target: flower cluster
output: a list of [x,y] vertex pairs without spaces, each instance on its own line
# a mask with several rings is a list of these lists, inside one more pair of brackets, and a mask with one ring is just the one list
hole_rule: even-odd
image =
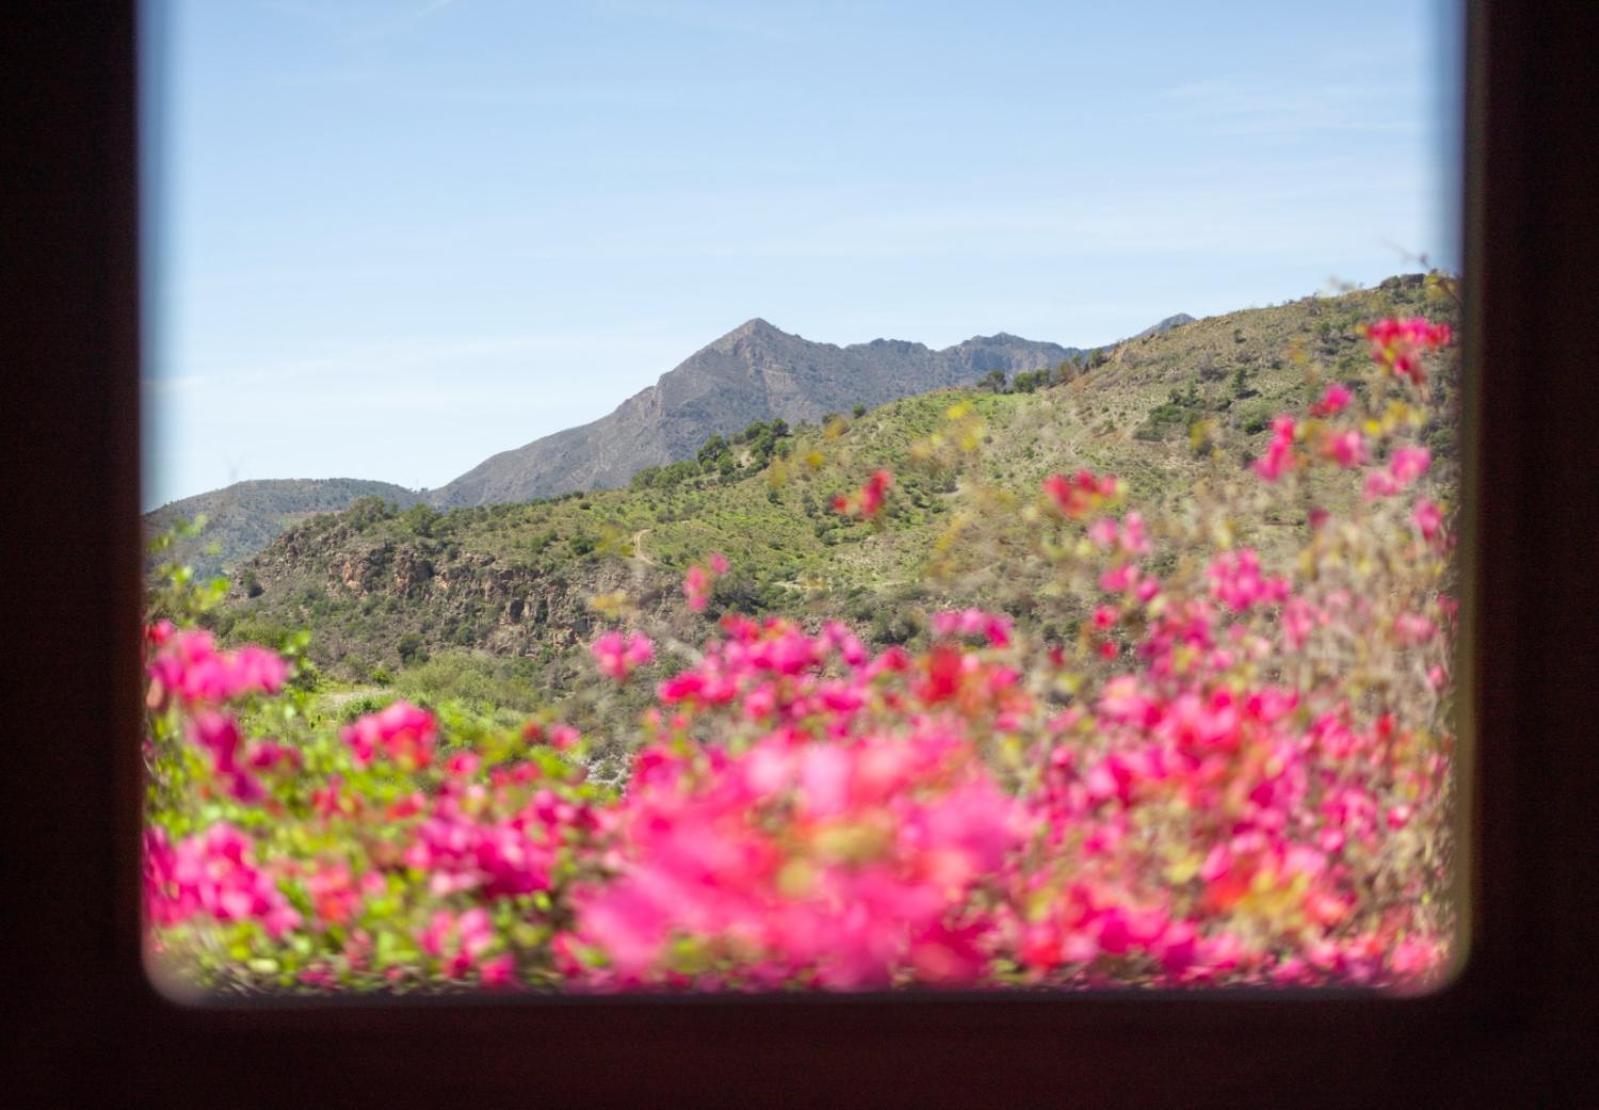
[[1274,419],[1271,426],[1271,438],[1265,451],[1253,464],[1255,473],[1268,482],[1274,482],[1300,465],[1301,459],[1294,449],[1298,422],[1290,415],[1281,415]]
[[997,788],[965,741],[930,727],[911,737],[812,738],[795,729],[773,731],[742,751],[721,756],[652,746],[641,753],[633,784],[616,817],[619,873],[576,894],[577,927],[568,942],[573,976],[605,988],[651,984],[774,988],[791,984],[844,990],[887,985],[906,979],[932,983],[980,981],[989,966],[982,944],[991,919],[972,905],[990,877],[1002,870],[1021,833],[1012,802]]
[[888,491],[894,486],[893,474],[887,469],[877,469],[858,490],[848,495],[837,495],[832,502],[832,508],[839,513],[867,520],[874,519],[881,511],[885,504]]
[[188,710],[203,705],[215,706],[253,694],[275,694],[282,690],[287,677],[287,665],[277,653],[251,644],[234,651],[219,651],[210,632],[200,629],[177,629],[168,621],[161,621],[147,629],[147,642],[155,649],[148,663],[148,701],[152,709],[160,709],[175,701]]
[[1014,622],[1007,616],[975,608],[934,613],[931,619],[931,627],[935,634],[942,637],[968,636],[980,637],[993,646],[1002,647],[1010,644]]
[[691,566],[682,580],[682,589],[689,608],[695,612],[704,612],[709,602],[711,590],[716,580],[729,570],[729,562],[722,554],[713,552],[706,558],[705,562]]
[[1044,484],[1044,492],[1059,512],[1074,520],[1082,519],[1089,514],[1101,511],[1121,498],[1125,491],[1119,480],[1113,475],[1100,475],[1085,469],[1069,477],[1057,474],[1047,479]]
[[1395,495],[1414,483],[1430,466],[1430,453],[1426,447],[1401,447],[1394,451],[1386,468],[1373,470],[1368,473],[1364,485],[1364,495],[1368,500]]
[[651,662],[654,656],[653,642],[643,633],[624,633],[612,631],[603,635],[590,646],[591,653],[601,673],[619,681],[625,681],[634,670]]
[[224,821],[174,845],[160,828],[147,830],[144,843],[146,910],[148,921],[161,926],[177,925],[203,914],[218,922],[257,922],[270,937],[279,937],[301,924],[302,918],[279,888],[272,873],[256,865],[251,837]]
[[367,766],[380,756],[407,769],[427,767],[432,761],[437,732],[436,724],[431,714],[406,702],[397,701],[379,713],[364,716],[342,731],[341,737],[353,752],[356,766]]
[[1388,318],[1367,326],[1363,331],[1370,344],[1372,360],[1419,387],[1426,380],[1422,359],[1424,353],[1440,349],[1450,344],[1452,333],[1448,324],[1434,324],[1421,316],[1403,319]]

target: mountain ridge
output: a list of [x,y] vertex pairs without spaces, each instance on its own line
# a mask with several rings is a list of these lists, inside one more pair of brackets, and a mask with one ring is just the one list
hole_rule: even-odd
[[996,369],[1008,374],[1051,368],[1088,350],[998,333],[935,350],[919,342],[882,338],[846,346],[807,340],[755,316],[709,343],[599,419],[496,454],[426,496],[431,504],[443,508],[522,501],[577,491],[621,487],[641,468],[687,459],[710,435],[729,435],[757,421],[783,420],[791,424],[815,423],[829,413],[864,405],[870,407],[929,390],[970,384]]

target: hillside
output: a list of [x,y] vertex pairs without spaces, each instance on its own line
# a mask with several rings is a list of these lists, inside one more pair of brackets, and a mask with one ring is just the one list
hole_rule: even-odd
[[[1027,375],[1002,391],[958,387],[894,400],[848,420],[783,436],[760,422],[701,460],[645,472],[627,489],[442,512],[423,504],[402,511],[373,500],[294,526],[241,569],[217,626],[227,636],[269,641],[301,625],[314,629],[313,657],[334,675],[363,682],[395,675],[432,694],[496,683],[500,700],[532,703],[578,682],[579,651],[599,622],[590,599],[624,589],[637,605],[670,622],[681,614],[680,578],[685,568],[713,549],[728,555],[734,571],[718,585],[712,608],[850,617],[879,644],[917,636],[921,609],[973,600],[1024,614],[1044,587],[1026,557],[967,566],[962,550],[1025,552],[1028,525],[1021,513],[1003,511],[1033,498],[1046,474],[1085,466],[1121,474],[1141,504],[1188,500],[1204,477],[1237,469],[1262,449],[1271,415],[1305,402],[1308,392],[1367,358],[1357,326],[1381,315],[1426,313],[1449,319],[1450,306],[1429,300],[1420,274],[1367,290],[1193,321],[1118,344],[1101,364],[1076,375]],[[845,520],[829,507],[832,496],[855,487],[878,465],[893,467],[898,481],[878,528]],[[927,453],[932,436],[980,441],[976,458],[944,467]],[[1284,520],[1259,519],[1245,538],[1268,550]],[[1433,428],[1428,441],[1440,459],[1452,455],[1452,432]],[[1216,451],[1196,450],[1189,428],[1203,420]],[[951,408],[962,401],[971,411],[951,422]],[[1326,490],[1325,505],[1356,492]]]
[[817,422],[829,413],[850,411],[856,405],[876,406],[904,396],[971,383],[996,370],[1008,374],[1052,368],[1083,351],[1003,334],[977,338],[937,352],[919,343],[884,339],[844,347],[805,340],[755,318],[711,343],[601,419],[493,456],[429,496],[434,505],[445,508],[522,501],[570,492],[623,486],[640,468],[688,459],[711,435],[730,435],[756,421]]
[[377,497],[404,508],[418,502],[419,494],[387,482],[342,478],[326,479],[290,479],[242,481],[221,489],[170,502],[143,517],[147,535],[161,533],[176,524],[204,514],[209,523],[202,536],[180,542],[171,555],[192,565],[199,574],[212,575],[234,566],[240,559],[258,552],[288,527],[313,514],[343,511],[361,497]]

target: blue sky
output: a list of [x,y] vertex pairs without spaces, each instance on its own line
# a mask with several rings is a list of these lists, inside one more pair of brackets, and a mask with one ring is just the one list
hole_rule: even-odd
[[1435,0],[1319,4],[1150,2],[796,3],[455,0],[174,0],[151,8],[148,150],[147,507],[247,478],[350,476],[435,488],[495,452],[602,415],[706,343],[754,315],[811,339],[848,344],[886,335],[941,346],[997,330],[1079,346],[1115,340],[1179,310],[1201,315],[1303,296],[1337,279],[1365,283],[1417,266],[1405,253],[1454,260],[1454,29]]

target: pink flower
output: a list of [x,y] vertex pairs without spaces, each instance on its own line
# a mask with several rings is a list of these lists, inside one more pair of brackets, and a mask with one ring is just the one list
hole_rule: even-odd
[[478,967],[479,979],[483,986],[489,988],[509,987],[515,983],[515,960],[509,953],[485,961]]
[[405,768],[423,768],[431,763],[437,731],[436,722],[430,713],[405,701],[397,701],[381,711],[362,717],[341,731],[341,737],[354,753],[357,766],[369,766],[379,754]]
[[634,670],[649,663],[654,657],[653,645],[649,638],[641,633],[631,632],[625,636],[619,632],[613,631],[604,634],[592,644],[590,650],[601,672],[619,682],[625,682]]
[[1084,468],[1069,478],[1060,474],[1051,475],[1043,484],[1043,489],[1060,512],[1070,519],[1081,519],[1098,510],[1121,495],[1122,488],[1118,478],[1109,474],[1098,475]]
[[1142,580],[1142,572],[1136,563],[1126,563],[1106,570],[1101,574],[1099,582],[1100,588],[1108,592],[1121,593],[1136,589]]
[[895,482],[890,470],[880,469],[874,472],[859,490],[849,495],[835,497],[832,503],[834,510],[842,514],[869,520],[875,518],[884,506],[887,493]]
[[1013,622],[1007,615],[991,613],[975,608],[959,611],[947,611],[936,613],[930,618],[934,634],[944,637],[965,636],[980,636],[985,638],[992,647],[1003,647],[1010,644]]
[[172,845],[159,829],[146,833],[146,904],[149,917],[155,924],[174,925],[201,914],[221,923],[248,920],[258,921],[274,939],[299,925],[301,919],[267,872],[255,865],[253,840],[234,826],[225,822],[212,825],[206,831]]
[[443,767],[445,774],[453,778],[470,778],[476,774],[481,764],[481,757],[474,751],[461,751],[450,755],[445,761]]
[[1421,363],[1421,354],[1439,349],[1449,343],[1452,337],[1451,330],[1447,324],[1433,324],[1421,316],[1405,319],[1385,319],[1366,327],[1363,331],[1370,343],[1372,359],[1380,365],[1388,367],[1395,375],[1406,379],[1419,386],[1425,382],[1425,372]]
[[1404,645],[1416,645],[1431,639],[1437,630],[1432,621],[1420,614],[1406,612],[1401,614],[1395,619],[1394,628],[1397,637]]
[[148,702],[152,708],[163,708],[174,700],[187,710],[202,705],[214,706],[252,694],[274,694],[281,691],[287,678],[288,664],[276,653],[251,644],[230,652],[217,651],[212,634],[201,629],[174,630],[168,621],[148,629],[147,638],[159,648],[147,667],[150,683]]
[[299,768],[303,762],[300,752],[294,748],[269,739],[253,744],[248,751],[246,761],[250,767],[256,770],[271,771],[281,766]]
[[1366,501],[1394,495],[1417,480],[1430,466],[1430,452],[1427,448],[1406,446],[1395,450],[1386,469],[1382,471],[1375,470],[1367,474],[1363,491]]
[[354,881],[349,864],[342,862],[322,863],[306,880],[305,884],[319,926],[331,925],[342,926],[354,919],[362,902],[361,892]]
[[1368,501],[1392,495],[1398,492],[1399,487],[1394,481],[1391,475],[1385,471],[1375,470],[1368,472],[1363,485],[1363,498]]
[[[486,911],[479,906],[458,915],[448,910],[436,910],[427,927],[418,936],[418,945],[425,954],[440,960],[443,972],[448,978],[459,979],[479,965],[484,954],[494,941],[494,932]],[[498,967],[490,974],[497,977],[503,974],[503,969]]]
[[[964,742],[938,733],[912,739],[856,737],[804,743],[774,732],[740,754],[723,753],[687,764],[663,751],[642,760],[618,813],[620,872],[615,879],[576,891],[577,927],[568,948],[603,952],[611,982],[619,986],[649,983],[715,986],[728,968],[741,981],[757,987],[799,982],[835,990],[886,985],[905,973],[938,982],[969,982],[986,977],[989,959],[984,941],[992,927],[981,914],[964,914],[975,887],[1004,866],[1026,832],[1014,804],[993,784]],[[712,959],[679,963],[684,942]]]
[[686,573],[682,583],[683,592],[690,608],[696,612],[702,612],[708,605],[710,580],[709,576],[703,567],[696,565],[690,567]]
[[1332,416],[1342,412],[1349,404],[1352,399],[1352,392],[1342,384],[1334,383],[1328,387],[1321,399],[1312,405],[1310,410],[1312,415],[1323,418]]
[[1426,472],[1430,464],[1430,451],[1424,447],[1407,446],[1396,449],[1390,459],[1389,472],[1396,484],[1401,488],[1409,485]]
[[1120,542],[1121,549],[1124,553],[1135,556],[1148,554],[1151,549],[1145,529],[1144,519],[1140,513],[1134,511],[1129,513],[1124,517]]
[[1265,453],[1253,465],[1256,474],[1268,482],[1275,482],[1284,474],[1296,467],[1299,461],[1293,449],[1297,424],[1292,416],[1280,415],[1272,422],[1272,436]]
[[1325,615],[1320,613],[1309,603],[1301,598],[1294,597],[1289,599],[1282,612],[1282,621],[1285,644],[1292,650],[1298,650],[1302,648],[1317,625],[1326,621]]
[[1207,570],[1213,596],[1231,609],[1242,611],[1260,603],[1280,603],[1288,598],[1289,584],[1285,578],[1262,577],[1258,556],[1253,549],[1246,548],[1231,552],[1224,552],[1213,559]]
[[1442,526],[1442,512],[1434,502],[1424,498],[1418,500],[1413,508],[1412,519],[1425,540],[1431,541],[1437,536]]
[[1365,461],[1366,453],[1363,438],[1358,430],[1351,429],[1329,437],[1325,442],[1323,448],[1325,454],[1343,468],[1348,469],[1359,465]]
[[228,714],[205,710],[192,717],[188,723],[188,732],[192,740],[211,755],[213,769],[223,790],[235,800],[249,804],[261,801],[266,795],[258,780],[241,761],[243,738],[236,719]]
[[683,593],[691,610],[695,612],[703,612],[708,605],[712,587],[716,579],[726,574],[729,568],[728,560],[719,552],[711,552],[704,563],[691,566],[685,574],[682,584]]

